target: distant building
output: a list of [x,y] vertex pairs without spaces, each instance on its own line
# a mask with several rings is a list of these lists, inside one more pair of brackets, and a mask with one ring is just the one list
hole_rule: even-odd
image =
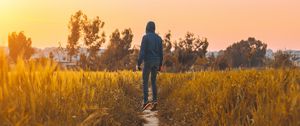
[[[69,61],[69,57],[67,51],[63,48],[51,47],[47,47],[49,48],[40,49],[36,48],[35,50],[35,54],[31,57],[32,59],[45,57],[48,58],[49,58],[49,55],[52,51],[53,56],[53,60],[62,65],[63,67],[68,68],[75,68],[77,65],[77,63],[80,59],[80,54],[88,54],[87,49],[88,48],[79,48],[79,52],[77,56],[73,56],[71,62]],[[101,50],[97,53],[100,55],[104,52],[104,49],[99,49]]]
[[294,62],[295,65],[300,67],[300,51],[298,50],[288,50],[288,52],[294,56],[295,56],[296,60]]
[[273,50],[269,49],[267,49],[266,52],[265,56],[268,58],[273,59],[273,54],[274,54]]
[[209,57],[213,55],[215,57],[217,57],[219,53],[219,51],[209,51],[206,53],[206,57]]

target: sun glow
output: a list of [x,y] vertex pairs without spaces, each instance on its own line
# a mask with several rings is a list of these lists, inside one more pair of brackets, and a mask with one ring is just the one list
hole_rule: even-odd
[[1,11],[9,7],[11,6],[9,5],[12,5],[14,1],[15,0],[0,0],[0,9]]
[[0,0],[0,45],[7,42],[7,33],[23,31],[33,40],[33,46],[38,47],[42,47],[57,46],[60,41],[64,47],[66,43],[68,34],[68,23],[70,16],[80,9],[91,18],[98,16],[105,22],[104,30],[108,36],[117,28],[122,29],[127,28],[131,28],[134,33],[133,44],[139,45],[142,36],[145,30],[145,25],[147,21],[152,20],[156,22],[157,26],[157,31],[162,35],[171,30],[173,34],[173,39],[177,39],[184,36],[187,31],[192,32],[208,39],[210,43],[209,49],[214,50],[225,49],[229,44],[251,36],[267,43],[269,48],[278,49],[290,48],[293,49],[299,49],[299,41],[300,17],[299,0],[282,1],[276,0],[268,0],[262,1],[258,0],[244,1],[231,0],[219,2],[204,0],[199,1],[193,0],[187,2],[179,0],[167,1],[161,1],[157,0],[149,1],[133,0],[129,1],[119,0],[112,0],[108,1],[102,0],[41,0]]

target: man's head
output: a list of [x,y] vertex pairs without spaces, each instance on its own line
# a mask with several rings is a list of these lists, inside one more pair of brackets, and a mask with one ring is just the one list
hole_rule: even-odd
[[147,24],[146,29],[146,33],[154,33],[155,31],[155,23],[153,21],[149,21]]

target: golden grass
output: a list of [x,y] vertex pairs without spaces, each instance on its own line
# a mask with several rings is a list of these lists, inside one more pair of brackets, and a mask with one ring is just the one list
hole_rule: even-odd
[[65,71],[57,70],[55,63],[48,62],[46,65],[41,65],[33,62],[29,63],[25,63],[20,59],[16,66],[8,70],[8,66],[4,55],[0,53],[0,125],[17,125],[21,126],[28,125],[91,125],[95,124],[100,125],[141,125],[142,121],[138,116],[138,110],[140,106],[141,91],[138,85],[140,85],[140,75],[129,71],[109,73],[110,72],[96,72],[74,71]]
[[213,72],[205,72],[181,74],[162,74],[158,82],[160,85],[160,108],[159,119],[167,125],[255,125],[259,126],[268,125],[288,125],[295,126],[300,125],[300,73],[299,69],[293,69],[289,70],[249,70],[235,71]]
[[[36,62],[25,63],[21,59],[14,67],[9,67],[4,54],[0,52],[0,125],[17,125],[21,126],[28,125],[136,125],[142,125],[143,121],[139,116],[139,109],[142,100],[141,83],[141,73],[128,71],[116,72],[99,72],[59,70],[55,63],[49,62],[41,64]],[[213,72],[179,73],[175,74],[168,73],[160,74],[158,79],[159,93],[159,118],[162,125],[258,125],[300,125],[300,73],[299,69],[282,70],[271,70],[252,70]]]

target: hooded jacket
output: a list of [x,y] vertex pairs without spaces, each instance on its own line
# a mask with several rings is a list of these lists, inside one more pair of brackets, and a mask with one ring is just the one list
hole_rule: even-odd
[[161,67],[163,59],[163,52],[162,41],[161,37],[156,34],[155,31],[155,23],[151,21],[147,23],[146,30],[146,34],[143,36],[141,44],[140,52],[138,60],[138,65],[139,67],[142,63],[144,60],[144,62],[159,61]]

